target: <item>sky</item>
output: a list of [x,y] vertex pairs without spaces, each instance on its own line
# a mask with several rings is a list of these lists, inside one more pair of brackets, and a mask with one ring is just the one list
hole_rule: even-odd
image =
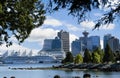
[[37,52],[38,52],[42,49],[44,41],[44,39],[53,39],[57,36],[57,32],[61,31],[59,30],[64,30],[68,32],[69,32],[70,36],[70,45],[72,41],[79,38],[79,37],[83,36],[82,33],[82,32],[86,30],[87,31],[89,32],[89,36],[100,36],[101,47],[102,46],[103,48],[103,36],[106,34],[111,34],[117,38],[120,39],[119,30],[120,21],[116,20],[113,24],[105,25],[107,26],[101,26],[98,31],[98,29],[92,30],[94,27],[95,23],[94,23],[98,18],[102,17],[103,11],[104,10],[98,10],[96,9],[92,11],[93,12],[88,13],[88,18],[90,18],[86,21],[84,21],[80,23],[78,23],[77,18],[74,17],[70,15],[67,14],[69,13],[65,10],[61,10],[53,13],[52,14],[48,13],[46,15],[46,20],[45,20],[43,25],[37,28],[33,29],[30,35],[23,43],[19,45],[17,41],[14,37],[11,37],[11,40],[14,41],[13,45],[9,47],[6,47],[5,44],[1,45],[0,48],[0,54],[2,54],[7,51],[10,52],[14,50],[15,51],[20,51],[21,53],[25,51],[29,52],[32,51],[36,56]]

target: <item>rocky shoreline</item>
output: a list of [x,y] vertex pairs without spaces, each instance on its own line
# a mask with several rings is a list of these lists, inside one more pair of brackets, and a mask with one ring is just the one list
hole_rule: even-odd
[[70,64],[64,65],[63,64],[61,65],[49,67],[41,68],[42,67],[38,67],[32,68],[34,67],[20,68],[10,68],[8,69],[17,70],[91,70],[102,71],[113,72],[111,71],[120,72],[120,63],[116,63],[114,64],[76,64],[78,65],[74,64]]
[[109,71],[107,72],[111,71],[109,72],[113,71],[120,72],[120,63],[117,63],[113,64],[76,64],[78,65],[74,64],[69,64],[65,65],[53,66],[53,68],[55,68],[59,69],[57,68],[61,69],[59,68],[64,69],[62,68],[66,69],[75,70],[75,69],[80,70],[92,70],[105,71]]

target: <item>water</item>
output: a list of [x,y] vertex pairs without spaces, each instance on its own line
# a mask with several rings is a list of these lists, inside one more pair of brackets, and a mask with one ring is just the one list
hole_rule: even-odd
[[84,71],[76,70],[72,71],[68,70],[64,71],[66,70],[13,70],[9,69],[9,67],[12,68],[17,67],[15,68],[20,67],[49,67],[55,64],[19,64],[9,65],[11,64],[4,66],[0,66],[0,78],[6,77],[9,78],[12,76],[15,76],[17,78],[52,78],[56,75],[60,75],[61,77],[62,78],[71,78],[76,76],[80,76],[78,77],[83,78],[82,76],[86,73],[87,73],[91,74],[91,78],[120,78],[120,72],[103,72],[89,71]]

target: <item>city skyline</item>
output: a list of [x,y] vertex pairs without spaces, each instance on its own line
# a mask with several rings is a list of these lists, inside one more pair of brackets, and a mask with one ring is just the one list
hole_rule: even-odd
[[[119,23],[116,23],[116,22],[112,24],[109,24],[109,26],[103,26],[98,29],[100,30],[94,29],[96,30],[92,30],[95,24],[94,21],[95,19],[100,17],[102,15],[103,11],[99,10],[94,10],[89,14],[90,16],[89,21],[84,21],[80,23],[77,22],[77,19],[69,15],[68,15],[66,10],[63,10],[56,12],[52,14],[48,14],[48,12],[46,15],[47,17],[44,23],[41,27],[34,29],[32,31],[29,37],[20,45],[18,45],[18,43],[14,37],[13,37],[10,39],[16,43],[13,43],[13,45],[7,48],[6,48],[4,43],[1,47],[0,45],[0,49],[1,51],[14,50],[18,50],[16,51],[21,50],[21,51],[28,50],[26,51],[34,50],[32,51],[37,52],[41,50],[42,48],[44,39],[49,38],[47,39],[52,38],[54,38],[58,31],[62,30],[62,29],[69,32],[70,34],[70,45],[72,41],[81,36],[82,36],[82,32],[86,30],[87,31],[91,34],[90,35],[96,36],[94,35],[96,35],[100,36],[100,40],[102,44],[103,47],[103,36],[106,34],[111,34],[119,39],[120,39],[120,35],[118,34],[119,32]],[[61,17],[58,17],[59,16]]]
[[71,51],[74,56],[75,56],[80,53],[83,55],[85,50],[86,49],[87,49],[92,52],[98,48],[101,48],[100,41],[100,37],[98,36],[88,36],[89,34],[89,32],[85,31],[84,30],[83,35],[82,37],[79,37],[79,39],[77,39],[71,43]]
[[[61,31],[65,31],[66,32],[68,31],[62,30],[61,30],[57,32],[56,33],[55,38],[47,38],[42,41],[47,40],[52,40],[56,38],[57,37],[59,36],[57,34]],[[70,48],[69,46],[70,50],[71,52],[72,50],[71,49],[72,47],[71,46],[73,41],[75,41],[75,40],[80,38],[84,36],[83,35],[78,37],[77,37],[71,42],[70,43]],[[21,49],[17,50],[13,50],[15,49],[11,50],[12,53],[12,51],[16,51],[23,52],[27,50],[27,48],[24,48],[26,49],[21,51],[22,48],[21,46]],[[102,45],[101,44],[101,43],[100,41],[100,46],[101,46],[103,46],[100,48],[103,49],[104,49],[104,44],[102,40]],[[112,35],[109,37],[113,37],[117,39],[116,37],[111,34],[106,34],[103,36],[107,36],[105,35]],[[90,36],[86,35],[89,37],[96,37],[94,36],[100,37],[97,35],[88,35]],[[42,50],[43,46],[44,48],[44,43],[42,47],[39,51],[38,49],[36,52],[37,53],[41,50]],[[30,50],[26,52],[30,53],[28,52],[33,51],[34,54],[34,50],[30,49]],[[81,32],[82,34],[87,31],[82,31],[84,32]],[[16,47],[14,44],[13,47]],[[10,50],[6,50],[4,51],[8,51]],[[103,37],[103,39],[104,41],[104,37]],[[70,32],[68,32],[68,33],[69,33]],[[10,45],[10,47],[11,47],[11,46]]]

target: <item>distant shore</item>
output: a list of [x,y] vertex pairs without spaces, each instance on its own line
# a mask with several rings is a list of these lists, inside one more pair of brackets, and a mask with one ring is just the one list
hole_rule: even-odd
[[113,64],[76,64],[78,65],[74,64],[62,65],[57,66],[53,66],[53,68],[60,68],[58,69],[63,68],[64,68],[72,70],[77,70],[75,69],[80,70],[91,70],[104,71],[109,71],[107,72],[112,71],[120,72],[120,63],[115,63]]
[[70,64],[64,65],[62,64],[57,66],[47,67],[31,67],[23,68],[25,67],[14,68],[10,68],[8,69],[17,70],[90,70],[101,71],[105,71],[112,72],[110,71],[120,72],[120,63],[116,63],[114,64],[76,64],[78,65],[74,64]]

